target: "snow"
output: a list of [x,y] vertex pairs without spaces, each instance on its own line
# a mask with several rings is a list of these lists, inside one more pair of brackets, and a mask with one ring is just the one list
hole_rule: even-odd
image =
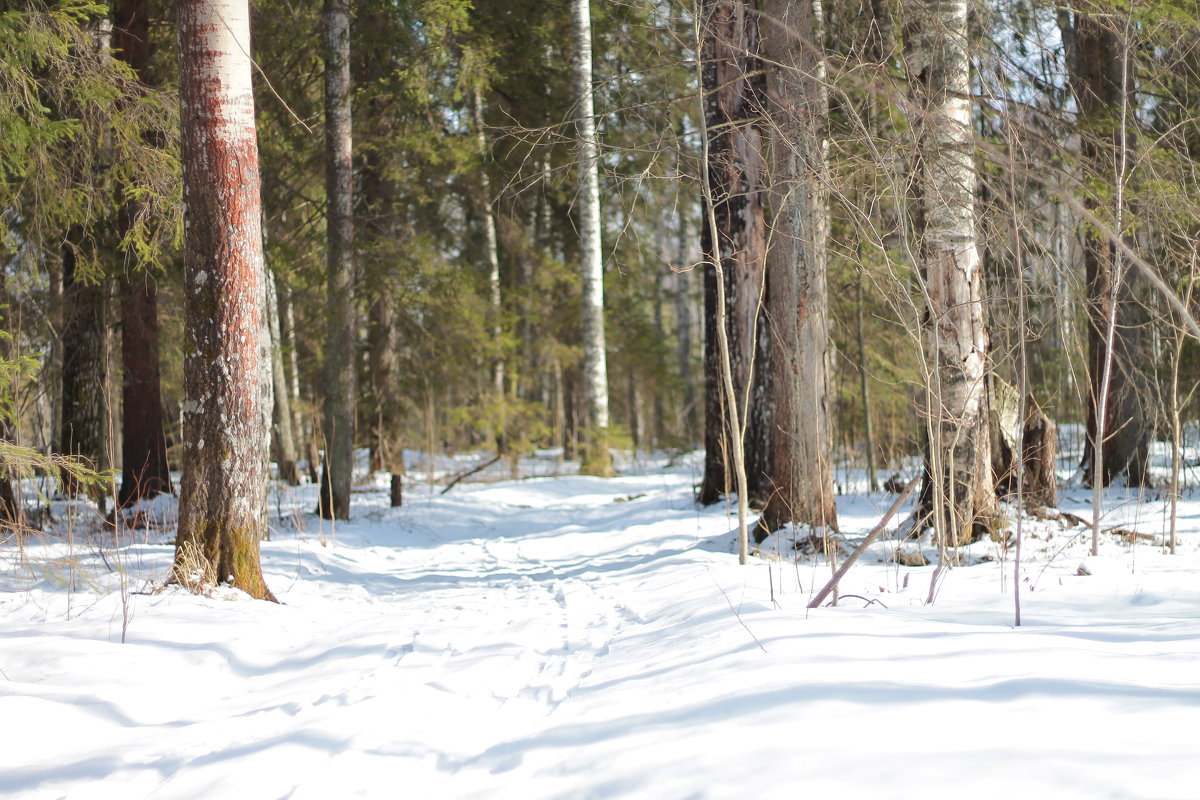
[[[389,509],[384,480],[356,489],[353,521],[332,526],[313,517],[316,487],[272,490],[273,538],[262,545],[265,576],[282,605],[254,601],[231,589],[198,598],[174,588],[151,594],[171,559],[171,500],[150,504],[157,529],[110,533],[83,519],[69,533],[8,543],[0,556],[0,796],[7,798],[712,797],[821,795],[845,797],[1197,797],[1200,780],[1200,497],[1188,493],[1180,505],[1180,551],[1168,556],[1160,542],[1166,523],[1162,492],[1110,491],[1103,524],[1158,536],[1128,542],[1106,533],[1099,557],[1087,556],[1088,532],[1065,521],[1023,521],[1022,627],[1013,627],[1012,550],[992,541],[964,548],[960,566],[941,572],[933,604],[927,603],[934,567],[905,567],[890,559],[898,543],[883,539],[845,577],[837,607],[805,608],[831,574],[825,559],[789,548],[738,567],[730,508],[697,509],[691,499],[699,462],[694,457],[623,464],[623,477],[603,479],[572,475],[461,484],[445,495],[414,478],[400,509]],[[877,522],[891,496],[864,493],[838,497],[843,534],[851,546]],[[1062,508],[1090,520],[1090,491],[1066,489]]]

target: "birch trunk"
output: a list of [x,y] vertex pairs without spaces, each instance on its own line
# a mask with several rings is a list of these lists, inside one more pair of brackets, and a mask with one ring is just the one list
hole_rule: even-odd
[[906,55],[917,149],[916,168],[920,268],[927,307],[923,333],[928,369],[926,400],[928,435],[924,480],[920,503],[921,517],[929,519],[946,545],[962,545],[993,525],[995,491],[991,468],[986,356],[988,345],[984,319],[982,266],[976,239],[974,197],[976,182],[972,135],[968,40],[968,3],[964,0],[916,0],[907,8]]
[[822,26],[811,1],[763,0],[763,49],[768,63],[767,90],[774,125],[770,132],[772,231],[766,257],[771,340],[773,429],[771,439],[770,472],[771,490],[759,521],[760,533],[767,533],[790,521],[821,531],[837,529],[832,463],[831,402],[828,378],[828,308],[826,265],[828,229],[828,179],[823,150],[823,124],[828,112],[822,80]]
[[325,60],[325,127],[327,230],[326,260],[327,278],[324,420],[325,452],[318,506],[318,514],[325,519],[349,519],[353,464],[356,386],[355,375],[355,262],[353,248],[353,182],[350,60],[350,18],[348,0],[325,0],[323,15],[323,45]]
[[175,580],[197,592],[225,582],[257,598],[275,600],[263,578],[259,560],[259,541],[266,535],[267,429],[263,424],[261,340],[264,291],[259,167],[251,78],[249,12],[247,0],[194,0],[177,4],[185,221],[185,324],[188,342],[184,360],[183,461],[177,544],[173,569]]
[[[502,348],[502,297],[497,234],[490,178],[486,167],[490,151],[483,125],[484,108],[481,89],[475,87],[473,94],[473,111],[477,143],[481,159],[479,174],[485,238],[491,320],[491,331],[495,347]],[[502,401],[504,397],[505,363],[502,351],[495,356],[492,367],[493,386],[497,399]],[[498,439],[502,440],[504,433],[502,429],[498,434]]]
[[607,443],[607,429],[609,425],[609,406],[604,313],[601,215],[599,191],[599,148],[597,142],[592,80],[592,50],[589,0],[572,0],[572,30],[575,48],[574,80],[580,190],[578,198],[583,299],[583,382],[587,437],[582,460],[582,471],[605,476],[612,473],[611,455]]

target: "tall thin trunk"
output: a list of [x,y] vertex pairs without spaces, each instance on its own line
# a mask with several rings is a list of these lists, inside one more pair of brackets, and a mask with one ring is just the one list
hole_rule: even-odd
[[923,334],[929,373],[926,400],[928,427],[924,483],[920,503],[921,514],[930,518],[942,542],[951,546],[969,542],[978,531],[992,528],[996,504],[991,465],[986,356],[988,345],[984,316],[982,265],[977,245],[974,200],[976,178],[973,147],[967,0],[915,0],[908,8],[908,28],[905,40],[909,88],[915,107],[912,120],[917,144],[916,172],[920,265],[926,308]]
[[[0,529],[10,531],[15,527],[19,532],[25,521],[23,506],[19,484],[8,470],[0,467]],[[8,362],[12,356],[12,340],[17,327],[13,322],[12,308],[5,275],[0,272],[0,317],[8,336],[0,336],[0,361]],[[15,444],[17,431],[12,419],[6,414],[0,414],[0,442]],[[14,387],[10,384],[7,391],[12,392]]]
[[[484,163],[480,165],[479,174],[485,238],[485,252],[488,268],[488,280],[491,321],[491,334],[496,347],[500,347],[502,338],[502,301],[498,243],[490,178],[487,169],[490,151],[483,125],[484,107],[481,89],[476,85],[473,94],[473,113],[476,130],[477,145]],[[494,357],[492,368],[493,389],[499,401],[504,398],[505,362],[502,351]],[[497,433],[502,440],[503,436],[502,430]]]
[[864,297],[861,267],[856,277],[856,337],[860,385],[860,393],[863,410],[864,438],[864,445],[869,487],[870,491],[878,491],[879,487],[875,464],[875,445],[872,422],[870,393],[869,388],[869,374],[867,364],[864,325]]
[[763,50],[772,66],[767,73],[767,89],[774,125],[770,132],[772,233],[767,260],[773,379],[771,389],[775,425],[771,435],[770,492],[760,520],[760,530],[766,533],[789,521],[821,530],[837,530],[832,463],[831,400],[828,378],[828,301],[826,283],[826,260],[829,209],[822,127],[827,114],[822,78],[822,26],[811,1],[763,0]]
[[683,407],[680,413],[681,433],[684,441],[689,445],[697,441],[698,415],[696,383],[693,367],[693,277],[692,260],[695,232],[690,203],[680,203],[677,271],[674,275],[674,297],[677,368],[683,391]]
[[323,15],[323,47],[325,59],[325,128],[327,227],[327,286],[324,407],[325,456],[317,512],[325,519],[349,519],[352,484],[356,388],[355,371],[355,262],[353,248],[353,181],[350,61],[350,17],[348,0],[325,0]]
[[305,422],[306,415],[302,407],[298,350],[295,336],[296,328],[293,294],[286,282],[277,281],[277,296],[280,326],[280,344],[283,350],[286,379],[286,388],[292,419],[292,429],[297,440],[298,455],[303,451],[307,467],[307,475],[310,483],[316,484],[319,478],[317,470],[319,460],[312,430]]
[[[768,394],[770,370],[765,358],[770,344],[762,306],[765,269],[765,195],[761,121],[764,104],[764,80],[758,55],[758,0],[705,0],[700,4],[705,127],[708,132],[708,179],[704,215],[716,225],[702,225],[701,248],[705,258],[704,280],[705,470],[698,501],[707,505],[719,500],[730,481],[724,454],[731,450],[722,444],[731,436],[730,409],[723,398],[717,309],[722,290],[726,300],[724,328],[741,425],[736,435],[743,440],[749,497],[740,499],[747,504],[770,493],[767,464],[771,427]],[[718,272],[723,273],[723,287],[718,286]],[[714,257],[722,259],[719,271]]]
[[267,428],[264,424],[262,381],[264,276],[262,248],[260,182],[251,77],[249,11],[247,0],[195,0],[177,5],[185,220],[185,325],[188,342],[184,359],[183,462],[177,542],[173,569],[175,580],[198,592],[225,581],[257,598],[275,600],[264,581],[259,559],[259,541],[267,534]]
[[[166,449],[164,416],[161,395],[157,290],[153,277],[143,273],[124,276],[119,283],[121,310],[121,352],[123,373],[122,402],[122,479],[117,502],[122,507],[142,498],[172,491]],[[122,0],[116,7],[112,43],[116,56],[125,61],[144,82],[151,58],[148,43],[149,25],[149,0]],[[118,221],[122,236],[130,230],[137,211],[131,200],[121,210]]]
[[[1089,396],[1085,450],[1082,466],[1085,482],[1106,486],[1122,476],[1130,485],[1146,485],[1151,427],[1141,390],[1146,380],[1142,339],[1144,311],[1136,296],[1133,270],[1123,269],[1119,250],[1088,225],[1084,232],[1084,262],[1087,290]],[[1121,109],[1132,104],[1133,82],[1132,55],[1114,17],[1075,10],[1068,64],[1084,132],[1079,145],[1088,178],[1117,184],[1118,198],[1123,188],[1129,142],[1129,126],[1125,124]],[[1083,200],[1088,211],[1098,211],[1111,201],[1091,195]],[[1116,211],[1118,219],[1123,212],[1118,199]],[[1096,440],[1103,442],[1098,455],[1095,446]]]
[[277,283],[273,272],[269,268],[265,274],[266,286],[265,299],[270,351],[273,390],[272,447],[281,479],[293,486],[300,485],[290,392],[284,367]]
[[583,471],[600,475],[612,474],[611,454],[608,449],[609,405],[605,336],[601,214],[599,188],[599,149],[596,131],[592,78],[592,50],[589,0],[572,0],[572,30],[575,48],[573,71],[575,95],[575,112],[580,190],[578,198],[581,264],[583,289],[583,385],[587,419],[587,440],[581,466]]

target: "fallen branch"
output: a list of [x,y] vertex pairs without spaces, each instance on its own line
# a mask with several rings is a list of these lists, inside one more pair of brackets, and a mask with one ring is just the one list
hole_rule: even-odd
[[919,473],[909,481],[880,521],[844,562],[833,576],[808,605],[809,609],[817,608],[835,588],[850,568],[863,554],[867,549],[882,533],[886,526],[923,476]]
[[453,479],[440,493],[444,495],[460,482],[465,479],[480,472],[490,466],[498,462],[503,455],[497,454],[494,458],[465,472],[460,474]]

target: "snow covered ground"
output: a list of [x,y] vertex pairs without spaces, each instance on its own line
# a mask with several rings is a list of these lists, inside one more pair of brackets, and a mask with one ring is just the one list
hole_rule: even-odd
[[[1106,498],[1105,526],[1136,530],[1150,538],[1105,536],[1101,558],[1086,558],[1087,533],[1062,521],[1029,522],[1020,584],[1024,625],[1013,627],[1012,552],[993,542],[976,544],[940,579],[933,604],[927,603],[934,567],[905,567],[889,559],[896,542],[880,542],[845,578],[838,607],[805,608],[831,572],[822,558],[759,558],[738,566],[726,507],[698,510],[690,500],[698,464],[693,456],[672,467],[646,460],[611,480],[574,476],[462,484],[443,496],[423,485],[409,486],[404,507],[389,510],[383,484],[354,495],[354,521],[333,528],[313,517],[314,488],[280,489],[272,495],[273,535],[262,547],[266,579],[283,604],[256,603],[231,590],[200,598],[176,590],[139,595],[164,576],[171,557],[170,530],[124,532],[121,548],[92,525],[0,550],[0,798],[135,798],[747,797],[1200,798],[1200,495],[1181,503],[1179,554],[1163,553],[1164,505],[1159,493],[1112,492]],[[842,528],[850,545],[876,523],[891,498],[881,493],[839,497]],[[1067,488],[1062,508],[1090,520],[1090,492]],[[172,509],[162,500],[153,507],[169,529]]]

